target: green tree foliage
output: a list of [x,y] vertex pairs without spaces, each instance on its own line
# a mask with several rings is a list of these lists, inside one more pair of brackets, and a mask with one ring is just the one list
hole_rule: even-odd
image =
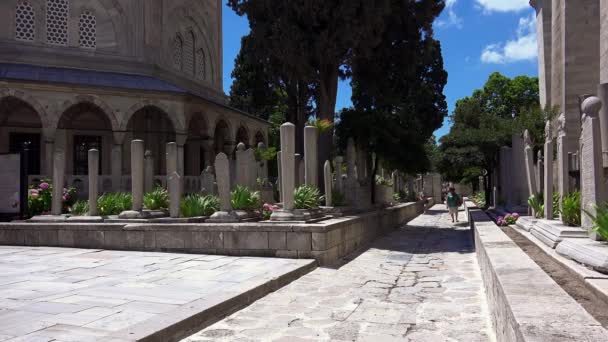
[[[443,89],[447,81],[447,74],[444,69],[440,43],[433,38],[432,23],[443,8],[443,1],[390,1],[391,10],[385,21],[386,26],[378,46],[371,52],[363,53],[356,50],[352,60],[351,69],[353,92],[353,107],[341,112],[339,130],[340,141],[344,146],[348,137],[356,137],[358,147],[372,152],[387,165],[411,173],[428,170],[431,166],[427,143],[435,130],[440,127],[447,112]],[[375,177],[375,169],[370,176]]]
[[[438,170],[450,181],[458,182],[475,183],[487,171],[489,175],[498,165],[499,150],[503,146],[510,145],[512,134],[522,132],[527,128],[536,142],[542,145],[545,118],[549,113],[540,109],[538,98],[538,78],[522,76],[510,79],[498,73],[493,73],[489,78],[483,88],[475,91],[472,96],[458,100],[451,116],[452,126],[449,133],[440,140],[440,155],[438,162]],[[486,194],[490,193],[491,184],[486,184]]]

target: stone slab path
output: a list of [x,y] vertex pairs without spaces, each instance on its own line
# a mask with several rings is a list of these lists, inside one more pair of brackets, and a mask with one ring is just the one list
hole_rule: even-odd
[[[182,334],[184,327],[188,328],[188,319],[199,314],[190,329],[201,327],[206,318],[199,316],[201,312],[215,307],[213,320],[221,313],[221,303],[229,303],[228,309],[244,305],[277,288],[276,279],[293,273],[308,272],[316,264],[311,260],[300,260],[143,252],[131,252],[64,248],[0,246],[0,341],[126,341],[138,339],[160,331],[169,331],[158,340],[168,340],[168,336],[189,336]],[[179,330],[164,329],[182,321]]]
[[240,311],[184,340],[188,342],[203,341],[409,341],[495,341],[490,325],[482,282],[467,224],[452,225],[443,205],[437,205],[402,228],[374,242],[371,248],[359,255],[355,255],[338,268],[319,268]]

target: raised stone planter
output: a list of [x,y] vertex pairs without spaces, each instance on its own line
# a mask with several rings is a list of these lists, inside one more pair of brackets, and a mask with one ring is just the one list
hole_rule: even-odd
[[531,230],[530,229],[531,234],[550,247],[554,248],[562,241],[566,238],[587,238],[588,236],[586,231],[578,227],[572,227],[564,225],[561,221],[537,220]]
[[262,256],[296,258],[314,258],[321,264],[328,264],[370,242],[375,238],[414,218],[423,212],[424,202],[419,202],[403,204],[357,215],[326,219],[320,222],[307,223],[299,222],[211,223],[119,223],[74,223],[60,222],[41,225],[37,223],[0,223],[0,245],[51,246],[127,250],[157,251],[252,256]]
[[608,341],[608,333],[603,327],[557,284],[527,255],[480,209],[468,209],[469,216],[475,239],[476,251],[487,296],[494,329],[498,342],[545,341],[575,342],[582,341]]
[[565,239],[557,245],[556,252],[559,254],[569,258],[594,269],[596,271],[608,274],[608,244],[605,242],[600,242],[587,239]]

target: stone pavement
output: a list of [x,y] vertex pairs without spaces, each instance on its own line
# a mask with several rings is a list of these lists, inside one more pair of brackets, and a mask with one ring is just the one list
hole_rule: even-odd
[[[376,241],[369,250],[354,256],[339,268],[319,268],[240,311],[184,340],[189,342],[202,341],[399,341],[494,341],[478,266],[466,221],[455,227],[451,223],[443,205],[437,205],[402,228]],[[464,220],[464,212],[459,214]]]
[[[143,252],[131,252],[64,248],[0,246],[0,341],[83,341],[104,340],[122,341],[140,338],[187,319],[207,309],[240,295],[249,293],[251,289],[262,287],[264,291],[255,290],[258,297],[274,289],[265,289],[265,284],[276,283],[276,279],[306,267],[314,266],[314,260],[300,260]],[[200,323],[189,328],[201,328]],[[180,336],[178,332],[172,331],[173,336]],[[205,319],[199,316],[197,323]],[[219,315],[215,310],[213,319]],[[260,297],[249,298],[249,302]]]

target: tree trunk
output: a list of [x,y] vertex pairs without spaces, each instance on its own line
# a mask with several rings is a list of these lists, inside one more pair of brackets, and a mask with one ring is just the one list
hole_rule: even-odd
[[[327,65],[320,70],[320,76],[316,100],[319,118],[322,119],[326,119],[334,122],[336,101],[338,84],[338,65]],[[333,130],[329,130],[329,131],[319,135],[319,157],[318,161],[319,171],[319,180],[318,184],[322,184],[323,182],[322,176],[323,174],[322,170],[324,162],[331,159],[331,152],[333,145]]]

